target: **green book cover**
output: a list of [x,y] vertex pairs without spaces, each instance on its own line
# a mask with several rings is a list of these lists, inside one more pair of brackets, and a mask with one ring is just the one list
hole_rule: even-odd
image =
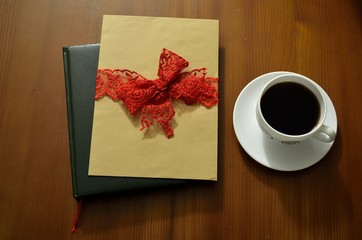
[[139,178],[117,177],[110,177],[88,176],[88,172],[94,107],[95,82],[98,65],[99,49],[99,44],[90,44],[86,45],[71,46],[63,48],[63,56],[66,90],[66,99],[67,105],[69,137],[73,195],[76,198],[89,195],[127,190],[152,187],[182,183],[187,182],[183,180]]

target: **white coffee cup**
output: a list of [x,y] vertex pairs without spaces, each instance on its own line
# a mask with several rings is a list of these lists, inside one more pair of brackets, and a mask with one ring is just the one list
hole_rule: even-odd
[[268,138],[284,144],[294,144],[299,143],[313,137],[318,140],[326,143],[333,142],[336,136],[335,132],[331,127],[324,125],[327,111],[325,99],[318,85],[313,81],[308,78],[298,74],[290,73],[278,76],[270,80],[262,89],[257,100],[256,113],[256,117],[261,130],[265,133]]

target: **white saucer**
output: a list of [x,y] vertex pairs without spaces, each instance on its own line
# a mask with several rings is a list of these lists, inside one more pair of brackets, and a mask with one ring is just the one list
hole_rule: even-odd
[[[312,138],[298,144],[292,145],[285,145],[269,140],[260,129],[257,123],[256,116],[256,104],[258,95],[264,84],[273,78],[279,75],[285,74],[290,72],[273,72],[261,76],[255,79],[244,88],[238,97],[234,106],[233,119],[234,128],[238,141],[247,153],[255,160],[261,164],[269,168],[282,171],[294,171],[303,169],[312,166],[323,158],[331,148],[334,143],[324,143]],[[337,132],[337,118],[334,106],[331,100],[325,91],[319,87],[325,97],[327,106],[327,114],[324,124],[329,126]]]

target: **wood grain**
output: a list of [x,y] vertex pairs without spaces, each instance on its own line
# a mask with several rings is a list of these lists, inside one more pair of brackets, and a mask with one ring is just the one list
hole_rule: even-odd
[[[12,1],[0,1],[0,239],[329,239],[359,239],[362,234],[362,159],[361,155],[362,131],[362,63],[361,2],[356,0],[307,0],[297,1],[279,0],[271,1],[231,0],[111,1],[66,0]],[[64,80],[61,48],[64,46],[99,42],[103,14],[115,14],[220,19],[220,99],[219,180],[216,184],[203,182],[182,186],[91,197],[85,201],[81,216],[81,228],[77,234],[71,234],[71,228],[77,205],[72,197]],[[339,123],[337,139],[332,149],[323,160],[311,168],[298,172],[286,173],[269,170],[252,160],[240,146],[235,136],[232,124],[233,106],[240,91],[254,78],[267,72],[280,70],[298,72],[315,80],[327,91],[335,106]]]

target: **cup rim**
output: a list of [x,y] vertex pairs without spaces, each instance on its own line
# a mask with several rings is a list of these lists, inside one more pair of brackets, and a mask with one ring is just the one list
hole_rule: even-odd
[[[278,140],[287,140],[296,141],[305,139],[315,134],[315,133],[323,124],[325,120],[327,111],[326,108],[326,103],[324,98],[320,90],[321,87],[315,82],[307,77],[298,74],[288,73],[273,78],[266,83],[263,87],[258,97],[257,106],[258,114],[260,118],[261,118],[263,122],[269,129],[266,130],[270,131],[271,130],[281,138]],[[263,94],[272,86],[282,82],[295,82],[301,84],[311,90],[313,94],[317,97],[320,106],[321,112],[320,117],[317,124],[313,128],[313,129],[306,133],[297,135],[293,135],[284,133],[277,130],[270,125],[266,120],[261,110],[261,106],[260,105]],[[310,84],[306,85],[297,81],[276,81],[285,77],[294,77],[300,79],[304,79],[302,80]],[[308,86],[313,86],[314,89],[312,89]]]

